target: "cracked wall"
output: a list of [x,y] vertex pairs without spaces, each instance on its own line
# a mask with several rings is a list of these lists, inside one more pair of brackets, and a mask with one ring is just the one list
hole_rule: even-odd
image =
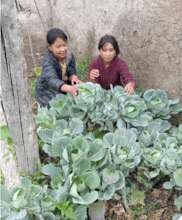
[[[45,44],[45,33],[51,27],[59,27],[64,29],[68,34],[70,41],[70,46],[78,58],[86,55],[93,56],[97,55],[97,45],[100,37],[107,33],[115,35],[118,40],[123,56],[137,80],[139,87],[143,89],[152,88],[159,88],[167,90],[171,97],[180,97],[182,101],[182,0],[106,0],[100,1],[92,0],[88,1],[84,0],[69,0],[65,1],[61,0],[47,0],[37,1],[19,0],[21,6],[20,19],[23,25],[24,29],[28,29],[34,42],[40,42],[33,45],[35,56],[43,51]],[[28,43],[26,46],[28,51]]]

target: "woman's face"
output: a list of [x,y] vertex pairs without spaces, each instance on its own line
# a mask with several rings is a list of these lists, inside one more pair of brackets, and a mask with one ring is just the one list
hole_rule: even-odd
[[60,38],[57,38],[54,43],[48,46],[49,50],[54,54],[54,56],[61,60],[66,58],[68,49],[68,45],[67,42]]
[[107,64],[111,62],[116,55],[116,52],[112,44],[110,43],[105,43],[101,49],[99,50],[101,58],[103,59],[104,63],[108,63]]

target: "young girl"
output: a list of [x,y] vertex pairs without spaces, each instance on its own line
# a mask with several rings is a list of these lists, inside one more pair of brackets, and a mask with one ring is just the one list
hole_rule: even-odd
[[47,36],[47,40],[48,46],[47,51],[43,59],[42,69],[42,73],[38,79],[36,83],[36,96],[35,94],[36,99],[42,107],[44,106],[48,106],[50,100],[54,97],[59,93],[69,93],[74,96],[78,95],[77,94],[77,88],[75,84],[80,82],[76,74],[75,59],[72,53],[69,52],[68,47],[68,40],[66,35],[61,29],[53,28],[48,31]]
[[134,93],[136,84],[134,79],[131,73],[129,72],[127,64],[119,57],[118,56],[120,52],[118,44],[114,36],[110,35],[104,35],[100,40],[98,45],[99,55],[95,60],[93,60],[91,64],[89,69],[89,73],[88,77],[90,81],[100,84],[102,88],[106,89],[110,89],[110,85],[114,86],[118,85],[122,85],[129,94],[133,94]]

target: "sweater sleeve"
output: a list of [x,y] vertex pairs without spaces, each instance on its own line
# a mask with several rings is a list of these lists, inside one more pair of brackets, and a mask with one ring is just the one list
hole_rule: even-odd
[[134,78],[132,73],[129,72],[129,70],[128,66],[125,61],[121,60],[120,65],[120,79],[121,85],[125,86],[127,84],[130,82],[133,82],[134,83],[134,87],[136,87],[136,82]]
[[99,69],[98,66],[97,59],[95,59],[90,63],[89,67],[89,71],[87,77],[88,81],[95,83],[97,81],[95,80],[90,79],[90,71],[93,69]]

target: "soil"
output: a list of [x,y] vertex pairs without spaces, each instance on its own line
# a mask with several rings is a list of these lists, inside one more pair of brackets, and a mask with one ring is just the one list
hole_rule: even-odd
[[108,202],[107,207],[106,220],[171,220],[173,215],[178,212],[173,204],[174,204],[174,199],[176,195],[176,192],[170,192],[161,188],[157,189],[154,189],[146,194],[145,202],[144,206],[136,206],[130,207],[130,212],[128,213],[125,209],[125,207],[121,201],[114,201],[112,200]]

